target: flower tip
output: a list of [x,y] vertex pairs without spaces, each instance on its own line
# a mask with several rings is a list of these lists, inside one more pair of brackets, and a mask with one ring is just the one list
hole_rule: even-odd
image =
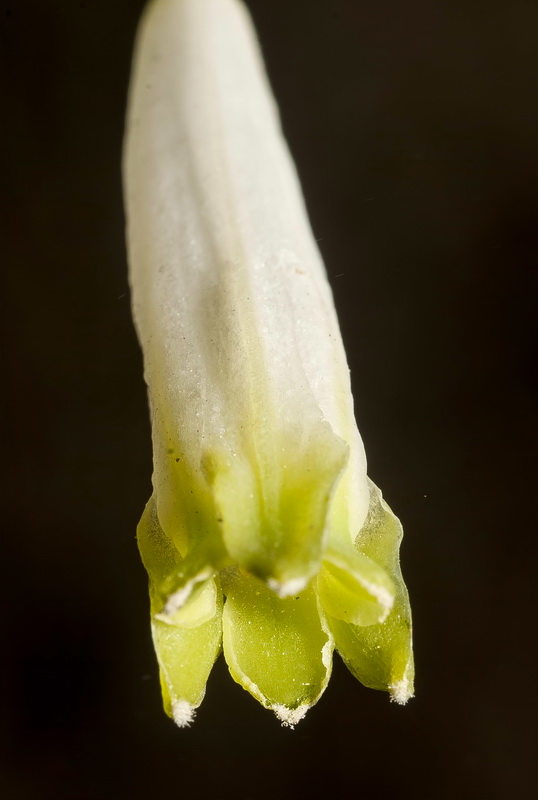
[[389,591],[384,587],[380,586],[371,586],[369,588],[372,594],[378,601],[382,610],[379,620],[379,623],[383,623],[388,616],[394,604],[394,594]]
[[164,623],[174,625],[174,615],[182,609],[189,597],[192,586],[187,586],[170,595],[161,612],[154,615],[156,619]]
[[305,587],[308,581],[307,578],[299,577],[297,578],[290,579],[282,583],[273,578],[268,578],[267,583],[268,587],[281,599],[295,595],[298,595]]
[[177,700],[172,703],[172,717],[177,726],[181,728],[188,727],[193,721],[196,713],[195,709],[191,704],[184,700]]
[[293,730],[296,724],[302,720],[311,706],[307,704],[300,704],[296,709],[291,709],[282,704],[273,704],[271,709],[280,721],[283,727],[288,727]]
[[389,689],[391,697],[391,701],[395,702],[401,705],[405,705],[409,699],[410,699],[414,696],[412,683],[406,676],[400,680],[390,685]]

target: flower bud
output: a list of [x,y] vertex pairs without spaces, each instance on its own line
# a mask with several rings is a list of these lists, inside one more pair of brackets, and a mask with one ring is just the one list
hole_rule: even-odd
[[124,164],[128,248],[134,319],[142,347],[150,401],[154,455],[153,494],[138,528],[140,551],[149,574],[153,631],[166,709],[180,725],[187,724],[202,699],[210,669],[222,645],[232,676],[285,723],[294,725],[328,685],[334,643],[353,673],[366,685],[389,690],[402,703],[413,693],[409,606],[397,562],[401,528],[367,477],[364,449],[354,419],[348,369],[326,273],[310,228],[295,170],[284,140],[250,20],[238,0],[155,0],[147,7],[138,35],[130,93]]

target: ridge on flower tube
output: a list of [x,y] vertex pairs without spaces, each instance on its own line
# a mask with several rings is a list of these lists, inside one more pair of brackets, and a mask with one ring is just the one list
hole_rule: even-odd
[[189,724],[203,699],[208,676],[221,648],[233,678],[287,725],[294,726],[323,693],[329,681],[334,648],[362,684],[389,692],[394,700],[404,704],[414,691],[409,601],[399,568],[400,524],[367,476],[364,448],[355,422],[348,370],[329,283],[309,225],[295,169],[285,143],[250,19],[239,0],[153,0],[146,9],[138,34],[129,99],[124,164],[128,248],[134,319],[143,351],[150,402],[154,458],[153,493],[138,527],[139,548],[149,577],[152,633],[159,666],[165,711],[181,726]]

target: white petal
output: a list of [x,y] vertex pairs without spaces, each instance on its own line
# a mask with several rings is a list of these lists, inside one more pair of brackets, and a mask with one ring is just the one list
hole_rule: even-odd
[[[277,507],[284,469],[299,469],[292,454],[303,454],[315,469],[315,456],[335,473],[326,485],[331,492],[349,445],[350,455],[346,473],[338,485],[330,513],[331,525],[354,539],[365,518],[368,505],[365,453],[354,421],[347,365],[328,281],[307,218],[295,170],[284,141],[251,25],[243,6],[233,0],[159,0],[149,6],[137,46],[130,99],[125,162],[126,202],[131,280],[135,320],[145,356],[145,368],[151,396],[155,460],[154,483],[161,522],[168,534],[185,515],[189,500],[181,487],[191,480],[203,494],[209,472],[237,463],[244,496],[262,493],[253,517],[261,506]],[[182,553],[189,549],[194,510],[174,534]],[[171,459],[188,465],[174,480]],[[277,583],[301,578],[293,573],[276,577]],[[250,477],[240,465],[257,465]]]

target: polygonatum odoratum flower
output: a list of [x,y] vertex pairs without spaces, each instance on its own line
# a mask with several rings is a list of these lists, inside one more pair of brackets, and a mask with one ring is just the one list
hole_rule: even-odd
[[297,723],[327,687],[335,647],[354,675],[366,686],[387,690],[402,704],[412,695],[413,672],[408,598],[399,568],[400,525],[367,477],[365,453],[354,417],[348,370],[327,276],[310,228],[296,173],[283,137],[249,17],[239,0],[153,0],[145,11],[137,41],[129,100],[124,166],[129,261],[134,317],[143,351],[150,403],[154,454],[153,493],[138,527],[139,546],[150,582],[152,628],[166,710],[180,726],[188,724],[203,698],[209,673],[221,647],[233,678],[289,726]]

